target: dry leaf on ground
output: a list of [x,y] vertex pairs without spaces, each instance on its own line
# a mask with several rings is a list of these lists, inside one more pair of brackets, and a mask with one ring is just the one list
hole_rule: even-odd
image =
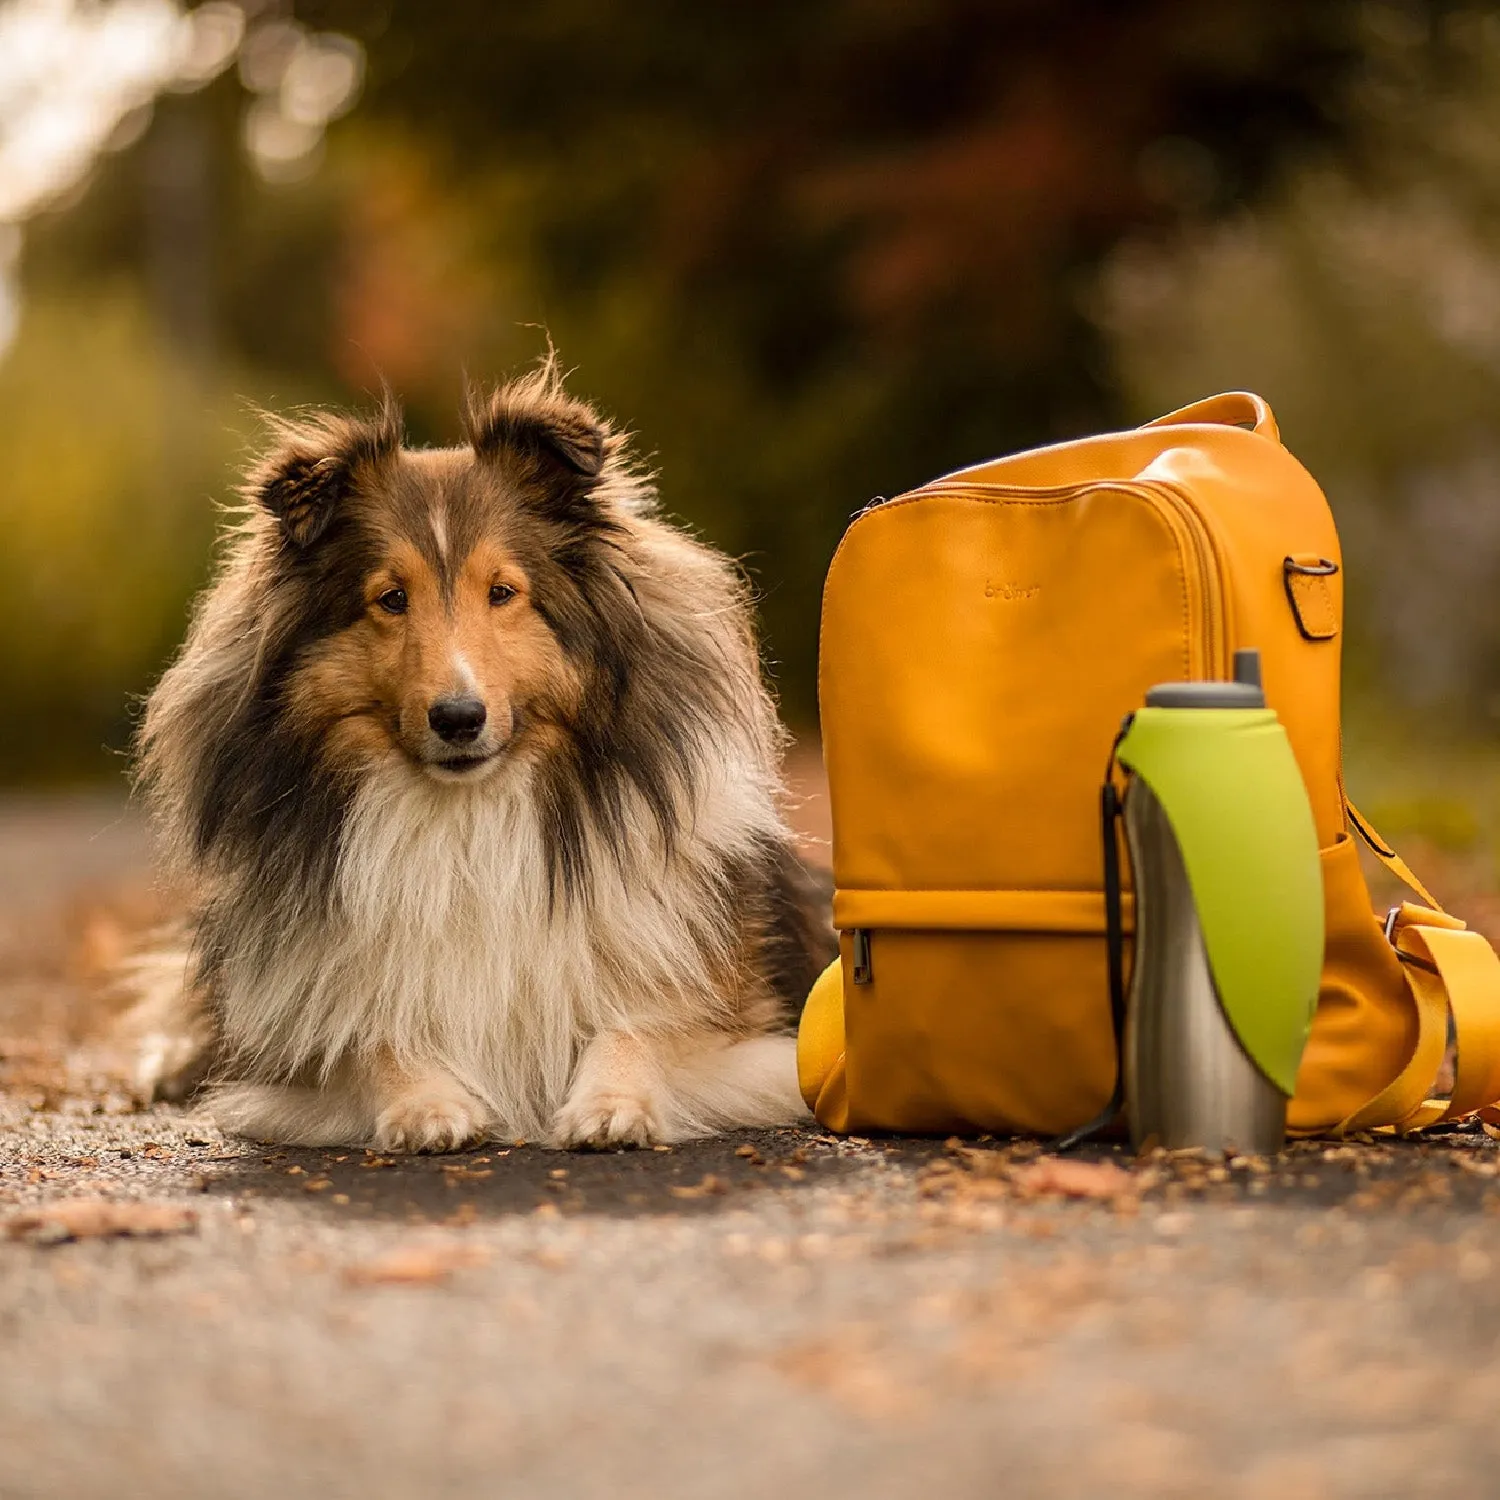
[[198,1225],[198,1211],[180,1205],[161,1203],[117,1202],[92,1199],[79,1199],[63,1201],[13,1215],[4,1223],[6,1238],[41,1244],[55,1244],[73,1240],[116,1237],[150,1237],[192,1232]]
[[394,1250],[373,1260],[345,1268],[342,1279],[349,1285],[434,1285],[447,1281],[455,1271],[483,1265],[489,1261],[489,1253],[481,1247],[469,1245],[415,1245]]
[[728,1184],[714,1174],[707,1174],[696,1186],[672,1186],[669,1191],[675,1197],[682,1199],[695,1199],[722,1194],[728,1191]]
[[1018,1193],[1027,1197],[1059,1197],[1110,1201],[1138,1195],[1141,1183],[1131,1173],[1109,1162],[1089,1162],[1049,1157],[1015,1169],[1010,1180]]

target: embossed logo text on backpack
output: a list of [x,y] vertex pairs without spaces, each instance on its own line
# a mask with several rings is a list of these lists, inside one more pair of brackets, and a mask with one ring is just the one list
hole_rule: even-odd
[[985,597],[1000,599],[1007,601],[1019,601],[1031,599],[1040,593],[1040,585],[1023,585],[1001,579],[986,578]]

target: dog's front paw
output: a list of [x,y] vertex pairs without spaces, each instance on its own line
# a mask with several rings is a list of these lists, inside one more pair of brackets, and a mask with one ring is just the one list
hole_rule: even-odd
[[655,1101],[647,1091],[612,1088],[577,1090],[556,1115],[549,1134],[549,1144],[558,1149],[597,1148],[625,1145],[644,1147],[665,1141],[665,1134]]
[[391,1103],[377,1116],[373,1145],[381,1152],[446,1152],[458,1150],[483,1136],[489,1126],[484,1111],[478,1102],[457,1084],[436,1083],[414,1087]]

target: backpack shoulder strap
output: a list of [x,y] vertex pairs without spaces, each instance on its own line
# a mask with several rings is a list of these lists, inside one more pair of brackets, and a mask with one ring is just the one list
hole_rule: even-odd
[[[1386,934],[1402,964],[1417,1014],[1418,1034],[1411,1058],[1396,1079],[1339,1127],[1339,1134],[1386,1125],[1405,1132],[1442,1121],[1455,1120],[1500,1101],[1500,958],[1487,940],[1441,909],[1407,866],[1352,805],[1348,809],[1351,825],[1389,869],[1421,896],[1424,904],[1403,903],[1387,917]],[[1457,1046],[1457,1064],[1452,1096],[1446,1100],[1427,1099],[1427,1093],[1442,1064],[1451,1019]]]
[[1344,805],[1351,827],[1376,856],[1399,880],[1420,897],[1425,906],[1435,912],[1441,912],[1442,908],[1395,850],[1387,844],[1358,810],[1346,797]]

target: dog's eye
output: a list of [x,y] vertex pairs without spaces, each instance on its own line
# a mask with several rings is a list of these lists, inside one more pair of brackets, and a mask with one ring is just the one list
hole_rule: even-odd
[[489,592],[489,603],[493,606],[503,605],[516,596],[516,589],[502,583],[496,583],[491,586]]
[[391,614],[395,615],[404,614],[408,607],[408,599],[405,590],[400,588],[392,588],[378,596],[377,602],[382,609]]

